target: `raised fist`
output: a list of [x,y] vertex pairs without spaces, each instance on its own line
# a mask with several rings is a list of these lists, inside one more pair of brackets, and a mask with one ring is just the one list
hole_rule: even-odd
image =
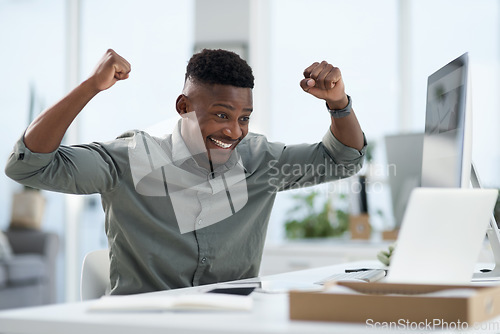
[[117,81],[127,79],[131,70],[131,64],[112,49],[108,49],[97,65],[89,79],[96,90],[100,91],[105,90],[114,85]]
[[332,65],[323,60],[321,63],[316,62],[314,63],[304,70],[304,79],[301,80],[300,85],[303,90],[316,97],[325,100],[331,109],[343,109],[347,104],[347,98],[341,72],[339,68]]

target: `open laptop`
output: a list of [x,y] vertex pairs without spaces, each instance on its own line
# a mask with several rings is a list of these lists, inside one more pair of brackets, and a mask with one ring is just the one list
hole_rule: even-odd
[[453,284],[466,284],[471,281],[476,264],[498,193],[495,189],[428,188],[427,188],[415,188],[411,194],[399,234],[389,270],[385,281],[393,283]]

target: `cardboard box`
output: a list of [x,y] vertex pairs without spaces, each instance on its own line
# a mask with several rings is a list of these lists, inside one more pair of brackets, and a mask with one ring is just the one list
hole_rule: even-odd
[[394,229],[392,230],[387,230],[382,232],[382,239],[385,240],[397,240],[398,232],[399,234],[399,229]]
[[359,215],[350,215],[349,220],[349,226],[352,239],[356,239],[367,240],[371,238],[371,227],[368,214],[363,214]]
[[[345,286],[357,291],[351,294],[320,292],[291,291],[289,295],[290,307],[290,320],[301,320],[352,322],[361,322],[367,324],[400,324],[399,328],[412,328],[415,324],[430,323],[434,326],[444,325],[463,326],[454,328],[467,328],[472,324],[484,321],[500,315],[500,286],[487,286],[469,285],[465,286],[447,285],[427,285],[353,282],[337,282],[338,285]],[[443,296],[430,296],[425,294],[447,290],[447,294]],[[471,289],[468,294],[457,290],[453,291],[451,289]],[[457,295],[453,295],[456,291]]]

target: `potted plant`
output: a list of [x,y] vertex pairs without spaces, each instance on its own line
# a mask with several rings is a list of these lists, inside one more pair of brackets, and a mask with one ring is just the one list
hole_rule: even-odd
[[[320,201],[319,191],[313,191],[307,194],[299,194],[291,196],[296,201],[296,205],[288,211],[288,215],[292,217],[285,221],[286,238],[290,239],[311,238],[316,238],[337,237],[342,235],[349,229],[349,214],[342,210],[334,208],[332,199],[327,196],[318,206],[318,201]],[[345,195],[343,194],[339,195],[339,199],[345,199]]]

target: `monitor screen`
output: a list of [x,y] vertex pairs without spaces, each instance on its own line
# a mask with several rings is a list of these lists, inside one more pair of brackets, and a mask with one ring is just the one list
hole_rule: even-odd
[[413,189],[421,185],[422,150],[424,133],[403,133],[401,134],[388,135],[384,137],[385,143],[388,175],[388,179],[392,202],[392,208],[395,224],[398,228],[401,225],[409,197]]
[[469,120],[471,111],[467,104],[468,57],[466,53],[443,67],[428,77],[425,131],[423,145],[422,168],[422,175],[421,186],[426,187],[469,187],[471,156],[471,125]]

